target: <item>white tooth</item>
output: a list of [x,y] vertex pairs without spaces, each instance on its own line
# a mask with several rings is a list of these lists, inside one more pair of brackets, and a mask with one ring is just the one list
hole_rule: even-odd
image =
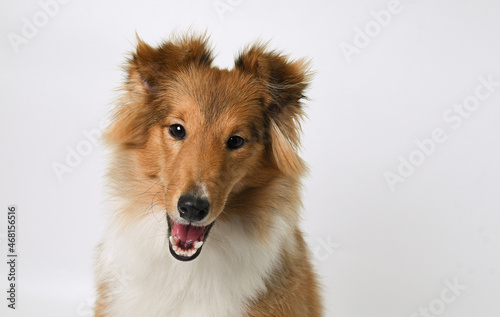
[[177,244],[175,243],[174,242],[174,238],[171,236],[170,235],[169,240],[172,246],[175,246]]
[[175,248],[174,250],[176,254],[180,255],[182,251],[180,248],[176,247]]
[[199,249],[203,244],[203,241],[195,241],[193,245],[195,249]]

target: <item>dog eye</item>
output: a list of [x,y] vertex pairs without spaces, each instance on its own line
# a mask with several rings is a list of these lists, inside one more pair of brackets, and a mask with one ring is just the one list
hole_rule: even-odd
[[231,150],[235,150],[241,148],[245,144],[245,140],[241,137],[237,136],[233,136],[229,138],[226,144],[227,148]]
[[181,140],[185,138],[186,132],[183,126],[178,124],[174,124],[169,126],[169,132],[172,137],[178,140]]

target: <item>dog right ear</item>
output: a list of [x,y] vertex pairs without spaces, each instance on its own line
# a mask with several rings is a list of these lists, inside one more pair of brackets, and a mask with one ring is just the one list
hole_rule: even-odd
[[297,153],[300,144],[301,120],[304,115],[303,107],[301,101],[305,97],[303,94],[309,83],[311,76],[309,61],[305,59],[293,60],[279,52],[267,50],[266,45],[257,43],[243,51],[235,61],[235,68],[254,76],[262,84],[264,92],[261,99],[269,120],[269,136],[268,149],[275,166],[286,175],[299,175],[305,170],[305,166]]
[[176,72],[191,66],[200,67],[210,67],[213,60],[212,54],[206,36],[188,36],[167,41],[156,47],[149,46],[137,36],[138,46],[126,65],[128,76],[124,88],[126,93],[122,98],[119,106],[115,111],[112,124],[105,137],[109,142],[129,148],[137,148],[142,146],[146,143],[149,130],[158,123],[164,113],[164,105],[156,99],[168,86],[169,82]]

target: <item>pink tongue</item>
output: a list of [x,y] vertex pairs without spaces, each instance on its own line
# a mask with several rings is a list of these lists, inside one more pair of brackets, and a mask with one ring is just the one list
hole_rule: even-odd
[[193,242],[198,240],[200,241],[205,229],[205,227],[198,227],[196,226],[179,224],[173,221],[172,222],[172,226],[171,235],[175,237],[178,237],[182,242],[186,242],[190,241]]

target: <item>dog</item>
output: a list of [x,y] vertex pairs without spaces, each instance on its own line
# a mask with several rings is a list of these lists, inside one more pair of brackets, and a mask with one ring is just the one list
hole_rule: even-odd
[[234,317],[312,317],[323,316],[319,282],[309,259],[310,255],[299,226],[301,203],[301,179],[307,168],[298,154],[301,119],[304,115],[304,93],[311,79],[309,61],[305,59],[294,60],[260,42],[250,45],[239,54],[232,69],[221,69],[212,65],[214,57],[207,36],[190,34],[171,38],[157,46],[148,45],[137,36],[137,45],[125,66],[126,77],[121,96],[104,137],[109,148],[111,160],[107,178],[110,191],[109,224],[97,249],[95,317]]

